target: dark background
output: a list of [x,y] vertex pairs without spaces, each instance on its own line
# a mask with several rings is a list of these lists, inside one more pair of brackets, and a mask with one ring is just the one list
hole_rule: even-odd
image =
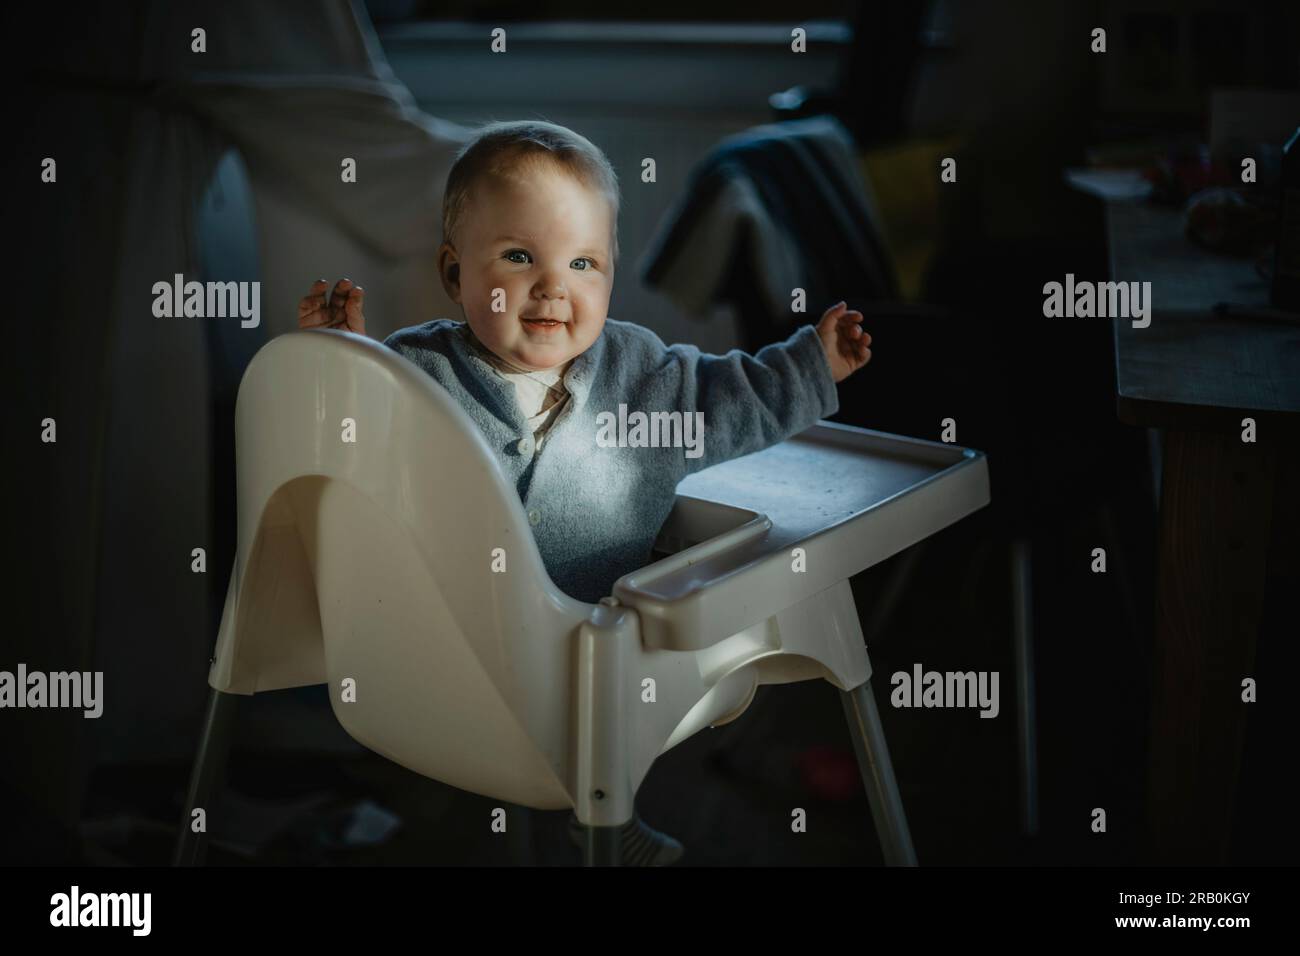
[[[1205,138],[1205,95],[1215,86],[1297,87],[1300,20],[1293,4],[1194,3],[1192,59],[1168,44],[1166,3],[1087,3],[1023,26],[1028,4],[990,3],[951,26],[934,22],[935,4],[865,2],[801,6],[801,17],[841,19],[855,28],[833,85],[813,90],[806,112],[832,111],[851,129],[863,150],[907,142],[922,81],[953,111],[977,94],[991,98],[962,155],[962,187],[943,200],[935,245],[917,300],[949,309],[942,320],[869,324],[882,360],[842,387],[840,421],[929,439],[947,414],[960,420],[959,443],[990,453],[993,505],[854,580],[884,722],[919,858],[923,864],[1141,864],[1154,593],[1154,504],[1146,435],[1116,418],[1110,323],[1042,318],[1042,284],[1073,272],[1077,279],[1109,279],[1101,202],[1066,188],[1061,170],[1084,164],[1088,147],[1149,136],[1171,143]],[[67,615],[95,614],[60,587],[60,568],[84,558],[89,536],[57,525],[65,494],[92,493],[27,444],[56,380],[91,337],[103,288],[60,289],[69,257],[130,255],[130,250],[82,247],[77,215],[35,229],[43,208],[32,187],[33,132],[54,79],[75,68],[78,45],[95,43],[72,12],[16,6],[7,12],[15,57],[6,87],[12,169],[7,175],[10,441],[5,631],[0,638],[0,668],[45,658],[53,670],[81,666],[56,652]],[[332,721],[323,687],[275,694],[295,701],[302,738],[270,752],[257,745],[280,705],[257,697],[245,709],[229,776],[231,799],[254,821],[278,820],[276,835],[251,855],[212,849],[219,863],[574,863],[562,813],[534,813],[506,844],[479,825],[495,802],[426,780],[352,745]],[[811,682],[762,689],[742,720],[697,735],[658,759],[637,798],[644,819],[685,843],[689,865],[878,863],[880,856],[834,688]],[[190,766],[185,758],[100,764],[48,726],[80,715],[0,713],[0,858],[21,864],[167,862]],[[1256,674],[1272,675],[1251,711],[1230,862],[1293,864],[1297,842],[1288,771],[1295,747],[1287,691],[1295,662],[1296,613],[1278,600],[1261,635]],[[1009,547],[1016,538],[1031,542],[1041,785],[1041,832],[1028,838],[1018,828]],[[920,661],[927,669],[1000,671],[1002,715],[982,721],[975,712],[889,708],[888,675]],[[208,589],[218,615],[234,545],[231,413],[238,368],[214,368],[214,483]],[[1144,71],[1131,78],[1133,97],[1113,96],[1083,35],[1063,44],[1042,25],[1109,24],[1132,14]],[[622,16],[597,4],[385,4],[370,4],[377,25],[427,17],[560,20]],[[343,828],[371,803],[400,819],[401,827],[375,846],[340,843]],[[975,56],[1006,71],[1000,83],[982,90],[942,80],[956,60]],[[730,21],[724,5],[670,3],[637,10],[634,19]],[[110,541],[113,557],[149,575],[153,556]],[[790,805],[806,806],[819,824],[796,838],[786,823]],[[756,21],[782,22],[785,4],[746,6]],[[206,687],[197,684],[192,717],[177,732],[195,738]],[[155,635],[210,651],[218,620],[207,635]],[[1111,573],[1089,573],[1090,551],[1107,547]],[[1090,832],[1091,808],[1107,808],[1108,833]],[[88,150],[97,134],[95,116],[83,118]],[[1044,64],[1041,48],[1070,51]],[[84,781],[64,768],[88,761]],[[149,658],[120,665],[147,674]]]

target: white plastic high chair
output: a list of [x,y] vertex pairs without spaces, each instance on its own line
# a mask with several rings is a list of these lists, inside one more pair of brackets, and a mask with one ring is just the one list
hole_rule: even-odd
[[[536,809],[573,808],[586,833],[587,864],[617,862],[620,826],[632,817],[634,796],[656,757],[701,729],[734,720],[747,708],[759,684],[824,678],[840,690],[886,863],[915,865],[915,855],[869,682],[871,672],[848,578],[988,503],[985,458],[974,451],[825,423],[770,449],[705,470],[685,481],[658,544],[672,555],[623,578],[598,606],[571,599],[551,583],[519,499],[472,420],[427,373],[378,342],[345,332],[312,330],[278,336],[256,354],[241,383],[236,412],[238,547],[209,678],[212,692],[177,849],[178,864],[202,859],[202,838],[189,827],[190,811],[206,804],[227,750],[230,704],[237,696],[326,682],[334,714],[349,734],[370,749],[420,774],[478,794]],[[491,570],[495,548],[505,549],[506,573]],[[355,442],[342,440],[346,418],[355,422]]]

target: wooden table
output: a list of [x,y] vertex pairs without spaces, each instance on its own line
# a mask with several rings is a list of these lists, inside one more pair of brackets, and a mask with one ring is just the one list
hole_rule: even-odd
[[[1149,328],[1134,328],[1130,319],[1114,319],[1118,413],[1123,422],[1153,429],[1160,458],[1155,673],[1148,760],[1147,853],[1152,862],[1175,864],[1227,863],[1250,704],[1242,701],[1244,678],[1286,694],[1284,676],[1255,673],[1256,646],[1263,632],[1285,626],[1265,619],[1266,595],[1286,583],[1291,590],[1300,580],[1300,458],[1300,324],[1221,319],[1208,311],[1219,301],[1265,306],[1269,290],[1250,259],[1233,259],[1204,251],[1183,236],[1181,211],[1144,204],[1107,205],[1112,281],[1151,281],[1152,311]],[[1256,443],[1242,441],[1243,418],[1256,420]]]

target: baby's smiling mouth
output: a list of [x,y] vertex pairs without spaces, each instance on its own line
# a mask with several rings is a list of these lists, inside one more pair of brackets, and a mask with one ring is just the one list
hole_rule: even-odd
[[521,316],[520,319],[527,324],[537,327],[544,328],[555,328],[566,323],[564,320],[551,317],[529,317]]

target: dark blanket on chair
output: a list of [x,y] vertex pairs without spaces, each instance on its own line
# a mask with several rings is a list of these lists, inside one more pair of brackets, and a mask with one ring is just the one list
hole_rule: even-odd
[[791,310],[792,281],[807,292],[807,312],[815,316],[840,299],[859,301],[898,297],[898,283],[874,213],[874,203],[864,183],[851,138],[842,125],[829,115],[763,126],[726,139],[693,170],[683,197],[666,215],[642,262],[643,279],[693,313],[715,304],[732,305],[738,312],[746,350],[784,337],[805,319]]

